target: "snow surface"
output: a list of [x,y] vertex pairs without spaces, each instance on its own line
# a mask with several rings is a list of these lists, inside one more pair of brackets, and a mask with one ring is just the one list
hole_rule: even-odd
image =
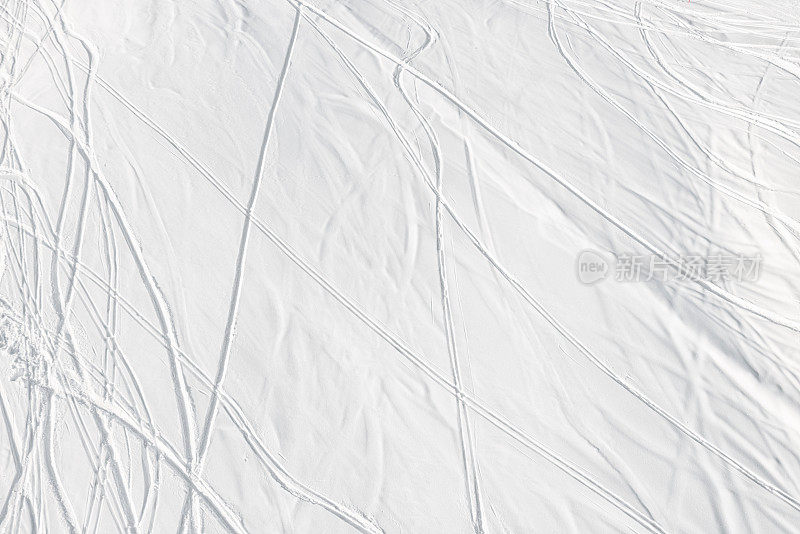
[[[800,3],[796,0],[646,0],[2,0],[0,39],[0,207],[0,532],[245,532],[258,533],[799,532],[800,526]],[[711,262],[737,258],[759,267],[751,276],[711,276]]]

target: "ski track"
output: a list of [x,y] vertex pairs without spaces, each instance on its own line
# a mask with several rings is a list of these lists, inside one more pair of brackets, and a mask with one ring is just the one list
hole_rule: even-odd
[[[305,0],[96,3],[74,0],[1,0],[0,58],[0,532],[366,532],[792,532],[800,522],[800,234],[800,107],[790,93],[800,85],[800,7],[788,0],[762,7],[741,1],[503,0],[460,2],[420,0]],[[660,259],[683,282],[585,286],[561,276],[581,249],[613,253],[637,252]],[[684,259],[693,249],[764,252],[764,272],[754,287],[697,277]]]

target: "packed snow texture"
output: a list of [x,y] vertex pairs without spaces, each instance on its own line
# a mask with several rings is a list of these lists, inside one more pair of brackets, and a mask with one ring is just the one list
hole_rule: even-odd
[[191,0],[3,0],[0,9],[0,143],[0,533],[221,532],[277,533],[797,532],[800,524],[800,6],[797,0]]

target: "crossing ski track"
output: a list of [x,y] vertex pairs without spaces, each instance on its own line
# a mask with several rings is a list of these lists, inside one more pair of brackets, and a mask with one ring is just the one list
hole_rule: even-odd
[[[222,0],[126,2],[3,0],[0,4],[0,217],[0,532],[180,532],[795,532],[800,518],[800,98],[800,5],[791,0],[772,3],[654,0]],[[722,255],[759,258],[759,275],[748,280],[698,275],[690,258]],[[618,280],[613,259],[629,254],[660,265],[668,276]],[[588,250],[608,263],[606,277],[589,284],[579,278],[579,255]]]

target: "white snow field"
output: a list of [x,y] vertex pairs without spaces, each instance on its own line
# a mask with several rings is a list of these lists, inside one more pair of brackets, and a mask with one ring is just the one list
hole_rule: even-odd
[[800,533],[800,1],[789,0],[1,0],[0,16],[0,533],[678,533]]

